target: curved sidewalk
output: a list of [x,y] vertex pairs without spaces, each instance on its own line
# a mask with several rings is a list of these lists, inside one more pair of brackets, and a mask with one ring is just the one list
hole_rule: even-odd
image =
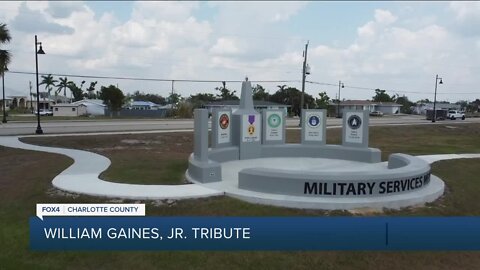
[[[127,184],[108,182],[98,178],[101,172],[105,171],[111,163],[109,159],[103,156],[90,152],[79,150],[60,148],[39,146],[23,143],[19,141],[17,136],[0,136],[0,145],[15,148],[38,151],[60,154],[68,156],[74,160],[73,164],[54,178],[52,183],[55,187],[69,192],[85,194],[94,196],[107,197],[130,199],[149,199],[153,200],[164,199],[185,199],[206,197],[224,195],[224,192],[208,188],[198,184],[172,185],[149,185]],[[418,157],[423,159],[430,163],[442,160],[466,158],[480,158],[480,154],[439,154],[437,155],[422,155]]]
[[149,185],[127,184],[108,182],[98,178],[99,174],[107,169],[111,163],[109,159],[103,156],[90,152],[79,150],[39,146],[27,144],[20,142],[17,137],[6,137],[0,136],[0,145],[15,148],[53,153],[65,155],[73,159],[74,163],[69,167],[54,178],[52,183],[55,187],[69,192],[78,193],[95,196],[131,199],[150,199],[154,200],[167,199],[185,199],[206,197],[223,195],[225,193],[219,191],[203,187],[204,186],[194,184],[176,185]]

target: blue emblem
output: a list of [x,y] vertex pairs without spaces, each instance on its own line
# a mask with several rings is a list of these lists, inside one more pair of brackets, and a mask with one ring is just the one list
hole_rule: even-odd
[[362,122],[361,118],[357,115],[353,115],[349,117],[347,121],[348,126],[352,129],[357,129],[361,127]]
[[308,122],[309,126],[314,127],[318,127],[320,124],[320,118],[318,116],[314,115],[313,115],[308,118]]

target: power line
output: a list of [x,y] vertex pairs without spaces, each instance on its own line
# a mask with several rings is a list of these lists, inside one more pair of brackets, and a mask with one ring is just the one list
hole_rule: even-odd
[[[171,81],[180,82],[209,83],[223,83],[221,82],[236,83],[243,82],[243,80],[207,80],[185,79],[176,79],[154,78],[123,77],[117,76],[105,76],[83,75],[67,74],[45,73],[39,73],[39,75],[50,75],[64,77],[84,78],[105,79],[127,80],[136,81],[144,81],[167,82],[173,82]],[[262,83],[283,83],[287,82],[294,83],[300,83],[300,80],[254,80],[251,82]],[[343,85],[348,88],[371,91],[375,91],[377,88],[366,87],[350,85]],[[479,92],[437,92],[437,94],[449,95],[456,94],[479,94]],[[319,85],[334,86],[338,86],[338,84],[334,83],[321,82],[313,81],[304,81],[307,83]],[[425,92],[415,91],[391,90],[391,92],[398,93],[421,94],[428,94]],[[16,74],[29,75],[34,75],[37,74],[33,72],[17,71],[9,71],[8,73]]]
[[[232,83],[239,82],[243,82],[243,80],[206,80],[184,79],[174,79],[152,78],[125,77],[109,76],[82,75],[66,74],[46,73],[39,73],[39,75],[47,75],[71,77],[82,78],[106,79],[128,80],[137,81],[146,81],[169,82],[173,81],[178,82],[197,82],[202,83],[227,82]],[[291,82],[300,82],[300,80],[254,80],[251,82],[264,83],[270,83]],[[34,75],[37,73],[32,72],[16,71],[9,71],[9,73],[20,74]]]
[[[379,88],[373,88],[357,86],[348,85],[344,85],[345,88],[349,88],[363,90],[374,91]],[[392,92],[397,93],[401,93],[420,94],[426,94],[426,92],[414,91],[393,90],[392,90],[389,90]],[[448,92],[437,92],[437,94],[480,94],[480,92],[452,92],[446,93]],[[338,86],[338,84],[327,83],[323,82],[307,81],[305,81],[312,84],[323,85],[334,86]]]

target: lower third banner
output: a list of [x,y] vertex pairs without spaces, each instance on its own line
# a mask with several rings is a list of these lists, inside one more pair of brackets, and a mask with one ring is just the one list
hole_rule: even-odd
[[42,220],[37,217],[30,217],[30,249],[35,250],[480,250],[480,217],[414,217],[410,218],[400,217],[46,217]]

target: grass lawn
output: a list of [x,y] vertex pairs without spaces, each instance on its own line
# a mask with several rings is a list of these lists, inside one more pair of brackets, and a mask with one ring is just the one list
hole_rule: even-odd
[[[103,155],[111,159],[113,165],[101,175],[103,179],[116,182],[142,184],[184,184],[184,173],[188,166],[187,158],[193,151],[193,132],[184,133],[154,134],[117,135],[94,136],[22,138],[24,142],[43,145],[87,150]],[[374,127],[370,127],[370,146],[378,148],[382,151],[382,157],[385,161],[391,153],[400,152],[414,155],[425,154],[450,153],[480,153],[480,124],[452,124],[448,125],[430,125]],[[341,144],[341,129],[327,129],[327,142],[331,144]],[[287,130],[287,142],[297,144],[300,140],[300,130]]]
[[[0,188],[2,192],[0,199],[1,242],[0,255],[0,269],[196,269],[390,269],[480,269],[480,252],[32,252],[28,250],[28,217],[35,215],[36,202],[68,203],[109,202],[105,199],[67,194],[52,188],[51,179],[72,162],[69,158],[58,155],[0,147]],[[104,179],[115,178],[127,182],[134,182],[136,166],[142,165],[148,172],[138,178],[147,183],[168,183],[177,173],[179,178],[171,182],[180,183],[187,164],[178,164],[170,172],[174,175],[168,179],[161,176],[170,169],[160,164],[167,161],[180,162],[192,151],[192,135],[188,133],[160,134],[31,138],[23,141],[88,150],[108,156],[112,161],[112,167],[103,174]],[[386,152],[404,152],[414,154],[480,152],[480,125],[425,126],[376,127],[370,129],[371,146]],[[463,215],[480,216],[480,201],[478,197],[480,190],[480,159],[467,159],[437,162],[433,166],[433,172],[447,183],[447,191],[442,198],[424,207],[408,208],[377,215],[426,216],[454,216]],[[182,215],[211,216],[308,216],[353,215],[349,212],[290,209],[252,204],[226,197],[217,197],[205,199],[179,201],[171,205],[147,202],[147,215],[178,216]],[[329,143],[338,143],[341,130],[328,130]],[[288,141],[299,141],[298,131],[288,131]],[[145,163],[154,157],[155,162]],[[118,174],[118,169],[125,170]]]

